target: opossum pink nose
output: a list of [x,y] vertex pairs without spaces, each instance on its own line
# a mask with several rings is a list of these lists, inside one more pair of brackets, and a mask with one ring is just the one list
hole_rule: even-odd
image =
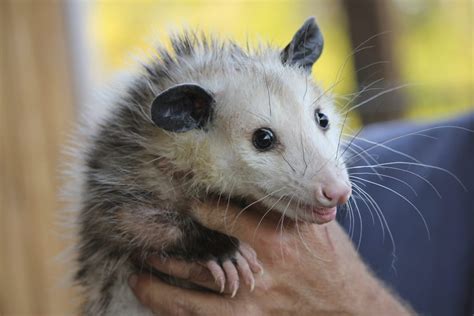
[[351,194],[351,187],[345,184],[341,185],[337,185],[329,186],[323,188],[322,193],[325,198],[332,204],[334,204],[338,205],[343,204],[347,202]]

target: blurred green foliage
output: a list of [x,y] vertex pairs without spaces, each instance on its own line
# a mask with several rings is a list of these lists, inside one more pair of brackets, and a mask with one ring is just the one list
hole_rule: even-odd
[[[352,94],[356,86],[353,66],[350,56],[353,50],[350,46],[344,13],[338,1],[332,0],[310,1],[287,1],[187,0],[169,1],[119,0],[113,1],[96,1],[89,12],[89,33],[103,68],[99,71],[108,74],[131,65],[132,56],[150,55],[154,42],[159,41],[166,42],[168,32],[188,28],[196,28],[225,37],[231,37],[242,43],[264,41],[283,47],[292,36],[294,32],[308,16],[316,16],[325,37],[325,51],[313,70],[315,78],[327,88],[334,84],[338,72],[342,68],[342,81],[333,89],[336,95]],[[469,0],[393,0],[392,12],[395,22],[394,29],[386,30],[393,33],[396,60],[392,61],[400,68],[403,83],[408,83],[409,87],[404,89],[409,101],[408,119],[440,118],[474,110],[473,89],[474,85],[473,52],[474,48],[473,27],[473,2]],[[352,126],[357,125],[357,117],[352,116]]]

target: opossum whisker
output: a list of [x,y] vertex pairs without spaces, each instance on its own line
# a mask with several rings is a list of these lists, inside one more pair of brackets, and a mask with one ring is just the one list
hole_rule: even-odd
[[332,162],[332,158],[329,158],[325,159],[324,163],[322,163],[320,168],[319,169],[315,171],[315,174],[319,173],[331,160]]
[[[296,216],[295,223],[295,224],[299,238],[303,245],[312,257],[325,262],[329,262],[332,260],[327,259],[317,256],[313,249],[311,249],[305,241],[301,233],[299,225],[298,214],[299,213],[295,212],[295,218]],[[298,199],[297,205],[297,209],[299,209],[301,201],[301,200]]]
[[[350,60],[352,60],[353,56],[362,51],[373,48],[374,45],[362,47],[367,43],[373,39],[379,36],[386,34],[388,32],[381,32],[370,37],[366,40],[362,42],[352,50],[352,52],[347,55],[343,63],[339,68],[336,74],[335,81],[331,84],[329,88],[324,91],[320,96],[313,101],[311,105],[314,105],[322,97],[332,90],[342,81],[341,77],[344,70]],[[360,71],[369,67],[373,66],[375,63],[368,65],[364,66],[356,71],[356,73]],[[376,63],[379,63],[386,61],[380,61]]]
[[385,89],[385,90],[351,107],[347,110],[341,113],[344,114],[350,112],[360,107],[377,98],[386,94],[394,91],[399,90],[406,87],[413,86],[413,84],[404,84],[391,88]]
[[280,155],[281,155],[283,159],[288,165],[292,170],[294,172],[296,172],[296,170],[290,163],[286,158],[284,154],[281,152],[280,151]]
[[363,233],[363,223],[362,218],[359,207],[356,200],[355,199],[353,200],[354,204],[354,208],[357,213],[356,213],[358,217],[359,221],[359,229],[360,229],[358,241],[357,246],[357,251],[360,247]]
[[335,157],[336,162],[338,159],[338,155],[342,139],[343,131],[348,117],[348,113],[346,113],[345,117],[344,115],[344,120],[339,134],[337,147]]
[[[296,228],[297,226],[299,221],[298,217],[298,213],[295,213],[294,224]],[[295,248],[297,252],[297,256],[298,258],[300,257],[299,252],[299,247],[293,247]],[[297,202],[297,209],[299,206],[299,202]]]
[[[349,218],[349,222],[348,235],[349,235],[352,240],[353,238],[353,231],[354,233],[353,224],[353,213],[352,206],[349,202],[347,212]],[[352,194],[349,200],[349,201],[354,198]]]
[[[383,148],[391,152],[395,153],[411,160],[418,163],[422,163],[419,160],[412,156],[405,153],[392,148],[392,147],[385,145],[387,143],[393,141],[393,140],[384,141],[379,143],[379,142],[370,141],[370,140],[360,137],[354,137],[358,140],[366,142],[370,144],[373,144],[375,146],[371,146],[370,149],[366,150],[367,151],[363,150],[362,152],[366,152],[370,150],[371,149],[379,147]],[[348,160],[359,156],[360,153],[353,156],[349,157],[348,156]]]
[[280,191],[284,189],[282,186],[281,188],[269,193],[266,195],[252,202],[247,205],[241,210],[239,212],[233,221],[231,229],[233,230],[233,228],[237,221],[240,215],[246,210],[252,206],[266,199],[271,196],[275,193]]
[[284,260],[284,255],[282,242],[283,238],[284,220],[286,215],[286,211],[287,211],[292,201],[295,196],[296,195],[292,194],[284,210],[283,211],[279,221],[277,225],[277,230],[279,225],[280,227],[280,237],[281,235],[280,242],[280,250],[282,257],[283,262]]
[[343,81],[342,77],[341,77],[344,70],[348,63],[354,55],[358,53],[367,49],[373,48],[375,46],[366,46],[364,47],[356,47],[351,53],[347,55],[343,63],[339,68],[334,81],[326,90],[324,90],[322,94],[316,98],[315,99],[311,104],[312,105],[316,104],[321,98],[329,93],[334,90],[335,87]]
[[[356,211],[355,213],[357,203],[355,195],[351,195],[350,199],[347,203],[348,212],[349,216],[349,230],[350,234],[349,234],[351,239],[354,239],[355,228],[356,222]],[[362,231],[362,227],[360,221],[359,220],[359,226]],[[369,208],[369,213],[373,216],[371,211]],[[358,213],[360,219],[360,212],[359,214]],[[353,204],[349,203],[352,202]],[[358,237],[361,238],[361,236]]]
[[390,176],[382,173],[376,172],[378,173],[366,172],[354,172],[350,174],[349,177],[357,175],[378,175],[383,178],[388,178],[403,184],[409,188],[414,194],[416,196],[418,196],[418,194],[412,185],[411,185],[407,182],[396,177]]
[[[354,49],[354,50],[359,48],[360,47],[364,45],[370,41],[380,36],[385,35],[391,33],[391,31],[384,31],[377,33],[371,36],[359,44]],[[352,57],[351,55],[350,57]]]
[[[382,90],[385,88],[380,87],[376,87],[372,88],[368,87],[374,85],[371,83],[369,84],[364,86],[362,89],[355,92],[343,94],[334,95],[333,98],[337,100],[340,99],[346,101],[343,103],[345,103],[349,100],[354,99],[354,95],[355,96],[357,97],[362,91],[365,92],[378,90]],[[376,80],[382,80],[385,78],[380,78]]]
[[[367,202],[364,198],[362,198],[360,194],[357,193],[359,192],[354,192],[355,194],[353,196],[354,196],[354,200],[356,200],[358,199],[363,202],[369,212],[370,215],[372,220],[372,224],[375,225],[375,219],[372,208]],[[351,196],[352,198],[352,194]]]
[[[363,155],[360,156],[363,161],[368,165],[369,165],[372,163],[378,164],[378,161],[374,158],[368,153],[366,153],[364,154],[368,157],[367,158]],[[357,154],[358,153],[356,149],[352,148],[349,148],[347,149],[355,154]],[[378,174],[378,171],[375,169],[377,168],[372,167],[371,170],[376,174]],[[352,143],[353,146],[360,150],[361,147],[354,143]],[[382,179],[380,175],[379,174],[378,176],[381,181]],[[372,162],[368,162],[370,161],[367,159],[371,159]]]
[[390,64],[391,62],[387,60],[383,60],[381,61],[377,61],[369,64],[358,69],[357,71],[361,71],[369,68],[376,65],[383,64]]
[[[359,186],[355,183],[353,183],[356,188],[357,193],[359,194],[359,198],[367,204],[367,202],[370,206],[369,211],[372,207],[379,221],[382,232],[382,241],[385,241],[385,227],[389,224],[385,225],[385,221],[383,221],[384,217],[384,215],[379,205],[363,188]],[[373,219],[372,211],[370,211],[372,216]],[[358,183],[362,184],[364,183],[360,182]]]
[[[349,150],[355,153],[354,157],[355,156],[361,155],[360,156],[371,170],[378,174],[376,170],[373,165],[371,165],[363,155],[365,154],[377,165],[379,164],[378,161],[369,154],[368,155],[368,150],[364,151],[362,147],[354,143],[352,143],[352,145],[362,151],[359,153],[352,148],[348,147]],[[438,190],[428,181],[428,184],[433,188],[437,195],[441,198],[441,196]],[[410,172],[414,175],[421,178],[422,180],[426,182],[427,180],[419,175],[412,172]],[[417,136],[424,136],[432,138],[430,136],[421,134],[417,134]],[[398,167],[398,170],[405,171],[409,172],[408,171],[404,169],[399,169]],[[356,163],[358,160],[350,163]],[[381,175],[378,175],[381,180],[382,180],[380,176]],[[387,168],[386,165],[384,168],[388,169]]]
[[308,166],[305,156],[305,148],[304,148],[302,132],[300,132],[300,140],[302,152],[302,156],[305,167],[302,174],[303,178],[305,176]]
[[[343,115],[344,115],[357,108],[385,94],[398,89],[408,86],[408,84],[404,85],[402,85],[389,89],[387,89],[361,102],[353,106],[347,110],[343,112],[339,113]],[[366,126],[362,126],[358,131],[352,138],[349,144],[350,145],[354,140],[362,131],[365,127]],[[342,154],[342,156],[343,156],[347,149],[347,147]]]
[[[414,132],[406,133],[405,134],[396,136],[386,140],[380,143],[376,143],[375,145],[368,147],[370,148],[365,149],[361,152],[360,153],[369,151],[373,148],[375,148],[379,146],[379,144],[384,144],[410,136],[417,136],[430,137],[430,135],[426,135],[422,133],[434,130],[442,129],[447,128],[458,129],[460,130],[469,132],[474,133],[474,130],[458,126],[446,125],[442,126],[437,126],[420,130]],[[354,138],[359,136],[357,135],[356,135],[352,137]]]
[[363,182],[372,184],[379,187],[387,190],[393,193],[401,198],[411,206],[421,218],[427,232],[427,236],[430,241],[431,237],[431,234],[427,223],[426,220],[421,212],[413,203],[413,202],[397,191],[379,183],[362,178],[358,177],[352,177],[353,180],[358,180]]
[[441,200],[442,196],[439,191],[432,182],[431,182],[426,178],[416,173],[406,169],[388,166],[383,166],[383,169],[388,169],[395,170],[403,172],[408,173],[420,179],[429,185],[432,189],[437,195]]
[[[364,196],[369,200],[367,201],[371,201],[376,208],[373,210],[376,210],[376,214],[379,215],[379,219],[383,221],[385,226],[387,230],[388,235],[390,239],[392,247],[392,258],[393,256],[392,265],[393,266],[396,256],[396,246],[393,234],[392,233],[387,221],[380,207],[376,201],[363,189],[359,186],[355,186],[354,182],[362,183],[356,180],[353,180],[353,185],[358,188],[360,194]],[[382,233],[383,241],[385,238],[385,231],[382,225]]]
[[353,186],[354,192],[354,193],[359,195],[354,195],[354,198],[358,197],[362,200],[369,204],[374,211],[378,218],[382,232],[382,241],[385,241],[385,225],[383,219],[382,221],[382,216],[384,216],[379,206],[373,198],[369,195],[366,192],[360,185],[361,185],[365,186],[366,185],[362,182],[355,180],[356,181],[351,181]]
[[[364,150],[364,148],[356,143],[351,143],[351,146],[349,146],[349,141],[342,139],[343,144],[345,147],[349,147],[348,149],[357,154],[358,153]],[[367,158],[371,159],[374,162],[376,162],[375,158],[367,152],[365,152],[361,154],[365,154]],[[356,147],[354,148],[351,147]]]
[[340,81],[333,83],[329,88],[325,90],[311,102],[310,106],[313,106],[325,96],[333,89],[336,88],[334,87],[340,83]]
[[[376,90],[381,90],[384,88],[370,88],[374,85],[384,80],[384,78],[380,78],[376,80],[365,86],[359,91],[355,93],[351,94],[353,95],[339,110],[340,114],[344,110],[357,98],[364,93],[369,91]],[[349,113],[348,111],[345,115]]]
[[257,225],[254,231],[252,239],[255,240],[256,234],[259,228],[263,221],[265,216],[269,214],[273,209],[283,198],[287,196],[288,195],[281,195],[280,198],[276,199],[278,200],[272,204],[273,205],[269,207],[262,216]]
[[[348,149],[349,149],[356,138],[362,131],[365,127],[365,125],[363,125],[351,138],[346,147],[342,153],[341,156],[344,157],[344,155]],[[347,158],[343,163],[348,160]]]
[[280,234],[281,237],[280,242],[280,252],[282,256],[283,261],[284,259],[284,254],[282,242],[283,241],[284,227],[284,220],[286,216],[286,213],[289,207],[290,206],[295,195],[292,195],[287,204],[284,210],[283,215],[281,219]]
[[[372,165],[373,168],[374,167],[382,167],[396,165],[405,165],[421,167],[431,169],[437,170],[445,173],[451,176],[464,190],[466,192],[468,191],[466,187],[463,183],[455,174],[448,170],[444,168],[432,165],[420,163],[401,161],[393,161],[395,162],[390,162],[380,163],[376,165]],[[372,167],[370,166],[353,166],[346,169],[350,170],[367,168]]]
[[[336,110],[338,111],[339,115],[344,115],[348,113],[350,113],[343,110],[347,108],[347,107],[351,105],[353,101],[363,94],[367,92],[384,90],[384,87],[370,88],[374,85],[384,80],[385,78],[381,78],[377,79],[372,82],[371,83],[366,85],[360,90],[354,93],[350,93],[343,96],[332,96],[337,106]],[[343,104],[339,101],[336,99],[340,99],[344,100]]]
[[340,112],[346,108],[348,106],[359,96],[364,93],[372,91],[379,91],[385,89],[382,87],[377,87],[371,88],[369,87],[378,82],[385,79],[383,78],[379,78],[379,79],[365,86],[360,90],[356,92],[343,95],[334,95],[332,96],[338,106],[338,111]]

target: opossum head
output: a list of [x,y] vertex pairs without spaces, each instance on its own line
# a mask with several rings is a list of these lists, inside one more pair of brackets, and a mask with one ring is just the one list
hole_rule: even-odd
[[336,206],[344,203],[348,200],[351,190],[346,169],[341,154],[340,142],[342,121],[329,95],[313,82],[310,70],[322,52],[323,39],[315,20],[311,18],[298,30],[289,44],[282,50],[268,48],[256,53],[248,53],[233,45],[215,47],[197,45],[188,56],[180,56],[185,60],[172,75],[182,83],[169,86],[156,96],[151,106],[152,120],[168,139],[161,148],[178,169],[191,171],[193,184],[203,190],[227,197],[232,196],[249,197],[291,218],[320,223],[334,219]]

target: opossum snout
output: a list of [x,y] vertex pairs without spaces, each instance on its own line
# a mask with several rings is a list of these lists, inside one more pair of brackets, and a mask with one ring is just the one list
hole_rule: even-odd
[[323,185],[317,193],[316,197],[319,203],[323,204],[323,206],[328,207],[332,207],[343,204],[347,202],[351,194],[351,188],[349,184],[343,181],[336,181],[329,184]]

